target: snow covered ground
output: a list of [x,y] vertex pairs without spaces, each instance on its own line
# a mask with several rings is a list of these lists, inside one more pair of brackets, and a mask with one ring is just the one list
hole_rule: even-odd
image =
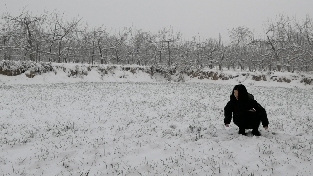
[[29,80],[23,75],[14,77],[0,76],[0,175],[144,175],[292,175],[313,175],[313,124],[312,120],[313,108],[313,99],[312,88],[281,83],[274,85],[263,82],[244,82],[249,92],[254,94],[256,100],[266,108],[270,123],[268,132],[260,126],[261,137],[237,135],[238,128],[232,123],[228,129],[223,126],[223,109],[227,102],[232,89],[236,82],[199,82],[191,81],[184,83],[170,83],[151,81],[147,78],[139,78],[142,82],[120,81],[116,80],[104,81],[97,78],[91,74],[82,81],[59,74],[57,75],[47,73]]

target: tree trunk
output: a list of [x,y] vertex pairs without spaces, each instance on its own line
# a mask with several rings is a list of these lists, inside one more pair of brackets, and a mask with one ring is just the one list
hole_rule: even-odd
[[119,50],[115,49],[116,61],[117,63],[115,64],[119,64],[119,60],[118,51]]
[[32,41],[32,36],[29,26],[31,22],[26,22],[24,23],[26,28],[26,29],[28,36],[27,34],[28,38],[27,41],[29,45],[30,53],[30,60],[33,61],[34,61],[34,53],[33,51],[34,49]]
[[169,42],[168,40],[168,44],[169,58],[168,65],[171,66],[171,54],[170,49]]
[[35,57],[36,55],[35,60],[36,64],[38,60],[38,58],[39,54],[38,56],[39,50],[39,45],[40,44],[36,43],[36,52]]
[[61,63],[61,42],[59,42],[58,49],[58,63]]
[[95,42],[93,41],[92,54],[92,66],[94,62],[95,48]]
[[159,61],[161,64],[162,60],[162,51],[159,51],[159,59],[160,59]]
[[103,54],[102,53],[102,49],[100,45],[100,38],[98,41],[98,47],[101,61],[101,64],[104,64]]

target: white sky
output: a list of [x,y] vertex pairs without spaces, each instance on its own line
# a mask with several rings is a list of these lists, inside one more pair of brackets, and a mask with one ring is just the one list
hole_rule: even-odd
[[12,15],[18,15],[25,8],[35,14],[43,14],[44,9],[50,12],[55,10],[60,13],[64,13],[65,18],[72,19],[79,16],[83,18],[81,22],[87,23],[92,27],[104,26],[113,33],[127,27],[131,27],[154,33],[163,28],[172,28],[176,31],[180,31],[186,40],[190,40],[192,36],[200,36],[201,41],[208,38],[218,38],[220,32],[223,41],[228,41],[228,30],[240,26],[248,27],[255,34],[257,39],[264,31],[264,25],[269,19],[274,21],[279,14],[283,14],[290,17],[295,17],[298,21],[302,21],[306,15],[313,17],[313,0],[215,0],[87,0],[0,0],[0,13],[8,12]]

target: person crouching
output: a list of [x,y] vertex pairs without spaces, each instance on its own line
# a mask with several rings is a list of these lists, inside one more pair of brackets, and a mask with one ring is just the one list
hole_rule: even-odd
[[265,130],[267,130],[269,122],[268,121],[266,110],[255,100],[253,95],[247,92],[247,90],[245,86],[241,84],[239,84],[234,87],[232,92],[230,96],[230,100],[226,105],[224,108],[224,117],[225,115],[224,122],[225,126],[228,127],[232,119],[233,119],[234,124],[238,126],[239,128],[239,134],[246,135],[245,130],[248,129],[252,129],[252,134],[256,136],[260,136],[261,134],[258,129],[261,122]]

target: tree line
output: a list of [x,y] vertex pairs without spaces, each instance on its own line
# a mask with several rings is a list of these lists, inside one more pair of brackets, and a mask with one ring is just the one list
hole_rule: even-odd
[[29,12],[23,12],[17,16],[13,16],[8,13],[3,13],[0,25],[1,29],[0,34],[0,60],[20,60],[24,61],[29,60],[37,62],[78,63],[101,64],[126,64],[176,66],[200,68],[206,67],[224,69],[222,68],[255,71],[273,70],[282,71],[313,71],[313,24],[312,19],[308,16],[301,22],[282,15],[274,22],[268,22],[265,27],[264,38],[256,38],[249,28],[242,26],[234,28],[229,31],[229,36],[232,41],[228,44],[223,44],[221,35],[216,39],[212,38],[206,39],[201,41],[195,37],[188,41],[184,40],[180,32],[175,32],[171,29],[166,28],[160,29],[157,33],[153,33],[126,27],[114,34],[110,33],[104,26],[99,27],[89,28],[88,25],[83,25],[82,19],[74,19],[67,21],[59,14],[55,12],[41,15],[33,15]]

